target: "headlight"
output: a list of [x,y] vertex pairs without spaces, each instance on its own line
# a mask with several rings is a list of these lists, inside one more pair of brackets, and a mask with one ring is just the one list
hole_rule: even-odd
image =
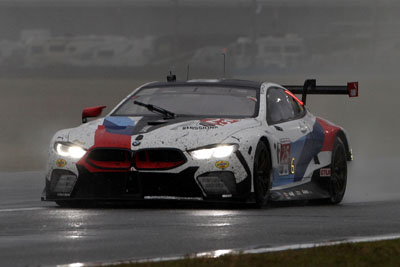
[[61,143],[57,142],[54,147],[56,152],[61,156],[75,158],[77,159],[82,157],[86,152],[87,151],[79,146],[78,146],[71,143]]
[[200,149],[190,151],[191,156],[192,156],[196,159],[208,159],[212,157],[217,158],[222,158],[230,156],[235,150],[236,152],[237,146],[235,145],[221,145],[216,147]]

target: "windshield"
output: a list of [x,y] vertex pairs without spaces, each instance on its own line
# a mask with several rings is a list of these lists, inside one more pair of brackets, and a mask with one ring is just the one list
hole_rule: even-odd
[[219,117],[251,117],[256,116],[258,105],[257,106],[258,98],[257,90],[253,88],[232,87],[202,86],[195,85],[191,86],[159,87],[148,88],[144,88],[134,94],[131,98],[126,100],[112,115],[121,116],[136,116],[155,115],[150,111],[142,106],[134,104],[134,100],[139,101],[143,103],[157,106],[174,113],[178,116],[196,116]]

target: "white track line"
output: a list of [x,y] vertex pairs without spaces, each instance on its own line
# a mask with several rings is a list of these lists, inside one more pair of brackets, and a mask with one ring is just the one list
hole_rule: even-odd
[[0,212],[10,212],[27,211],[38,210],[47,209],[44,207],[32,207],[28,208],[16,208],[10,209],[12,208],[6,209],[0,209]]
[[[230,249],[218,250],[207,252],[200,253],[189,255],[190,258],[201,257],[216,258],[224,255],[247,254],[254,254],[274,252],[289,250],[294,250],[330,246],[352,243],[374,242],[379,241],[389,240],[400,239],[400,234],[389,234],[391,235],[370,236],[350,238],[338,240],[310,243],[297,244],[280,246],[251,249]],[[135,263],[152,262],[157,262],[179,260],[185,259],[189,257],[186,255],[184,256],[177,256],[165,257],[151,258],[136,260],[138,259],[115,261],[110,262],[94,263],[77,263],[62,265],[57,265],[60,267],[71,267],[94,266],[110,266],[115,265]]]

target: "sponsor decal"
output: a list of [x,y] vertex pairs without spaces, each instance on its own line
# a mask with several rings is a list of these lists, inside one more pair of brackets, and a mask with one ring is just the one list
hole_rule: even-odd
[[63,159],[57,159],[56,164],[57,167],[61,167],[60,168],[65,166],[66,165],[66,161]]
[[181,130],[179,129],[186,130],[203,130],[218,129],[218,127],[214,125],[209,124],[201,124],[201,122],[199,121],[195,122],[192,122],[186,123],[177,127],[176,127],[171,130]]
[[308,190],[302,190],[302,193],[306,195],[310,193],[309,192]]
[[278,154],[279,168],[278,166],[279,171],[279,175],[289,175],[290,155],[290,140],[288,139],[281,139],[279,144],[278,147]]
[[295,197],[295,196],[294,192],[291,191],[287,194],[289,194],[289,196]]
[[283,164],[287,164],[289,163],[290,147],[290,143],[288,144],[280,144],[280,163]]
[[203,130],[216,129],[219,127],[215,126],[185,126],[181,128],[183,129],[181,130]]
[[320,177],[330,177],[331,175],[331,169],[329,168],[321,168],[320,171]]
[[220,160],[222,161],[217,161],[215,165],[217,168],[222,169],[227,169],[225,168],[229,167],[229,163],[228,161]]
[[240,121],[238,119],[234,119],[216,118],[207,118],[196,122],[192,122],[181,125],[178,127],[173,128],[172,130],[182,129],[183,130],[208,130],[217,129],[226,125],[235,123]]
[[233,124],[240,121],[237,119],[231,119],[219,118],[221,119],[215,118],[212,118],[208,119],[204,119],[200,120],[200,125],[205,126],[224,126],[229,124]]

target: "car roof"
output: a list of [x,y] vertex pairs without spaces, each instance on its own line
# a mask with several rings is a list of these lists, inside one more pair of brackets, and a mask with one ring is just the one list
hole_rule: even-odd
[[261,87],[262,82],[245,80],[233,79],[198,79],[194,80],[181,81],[161,82],[154,82],[146,84],[142,88],[166,87],[179,86],[212,86],[235,87],[241,87],[257,89]]

